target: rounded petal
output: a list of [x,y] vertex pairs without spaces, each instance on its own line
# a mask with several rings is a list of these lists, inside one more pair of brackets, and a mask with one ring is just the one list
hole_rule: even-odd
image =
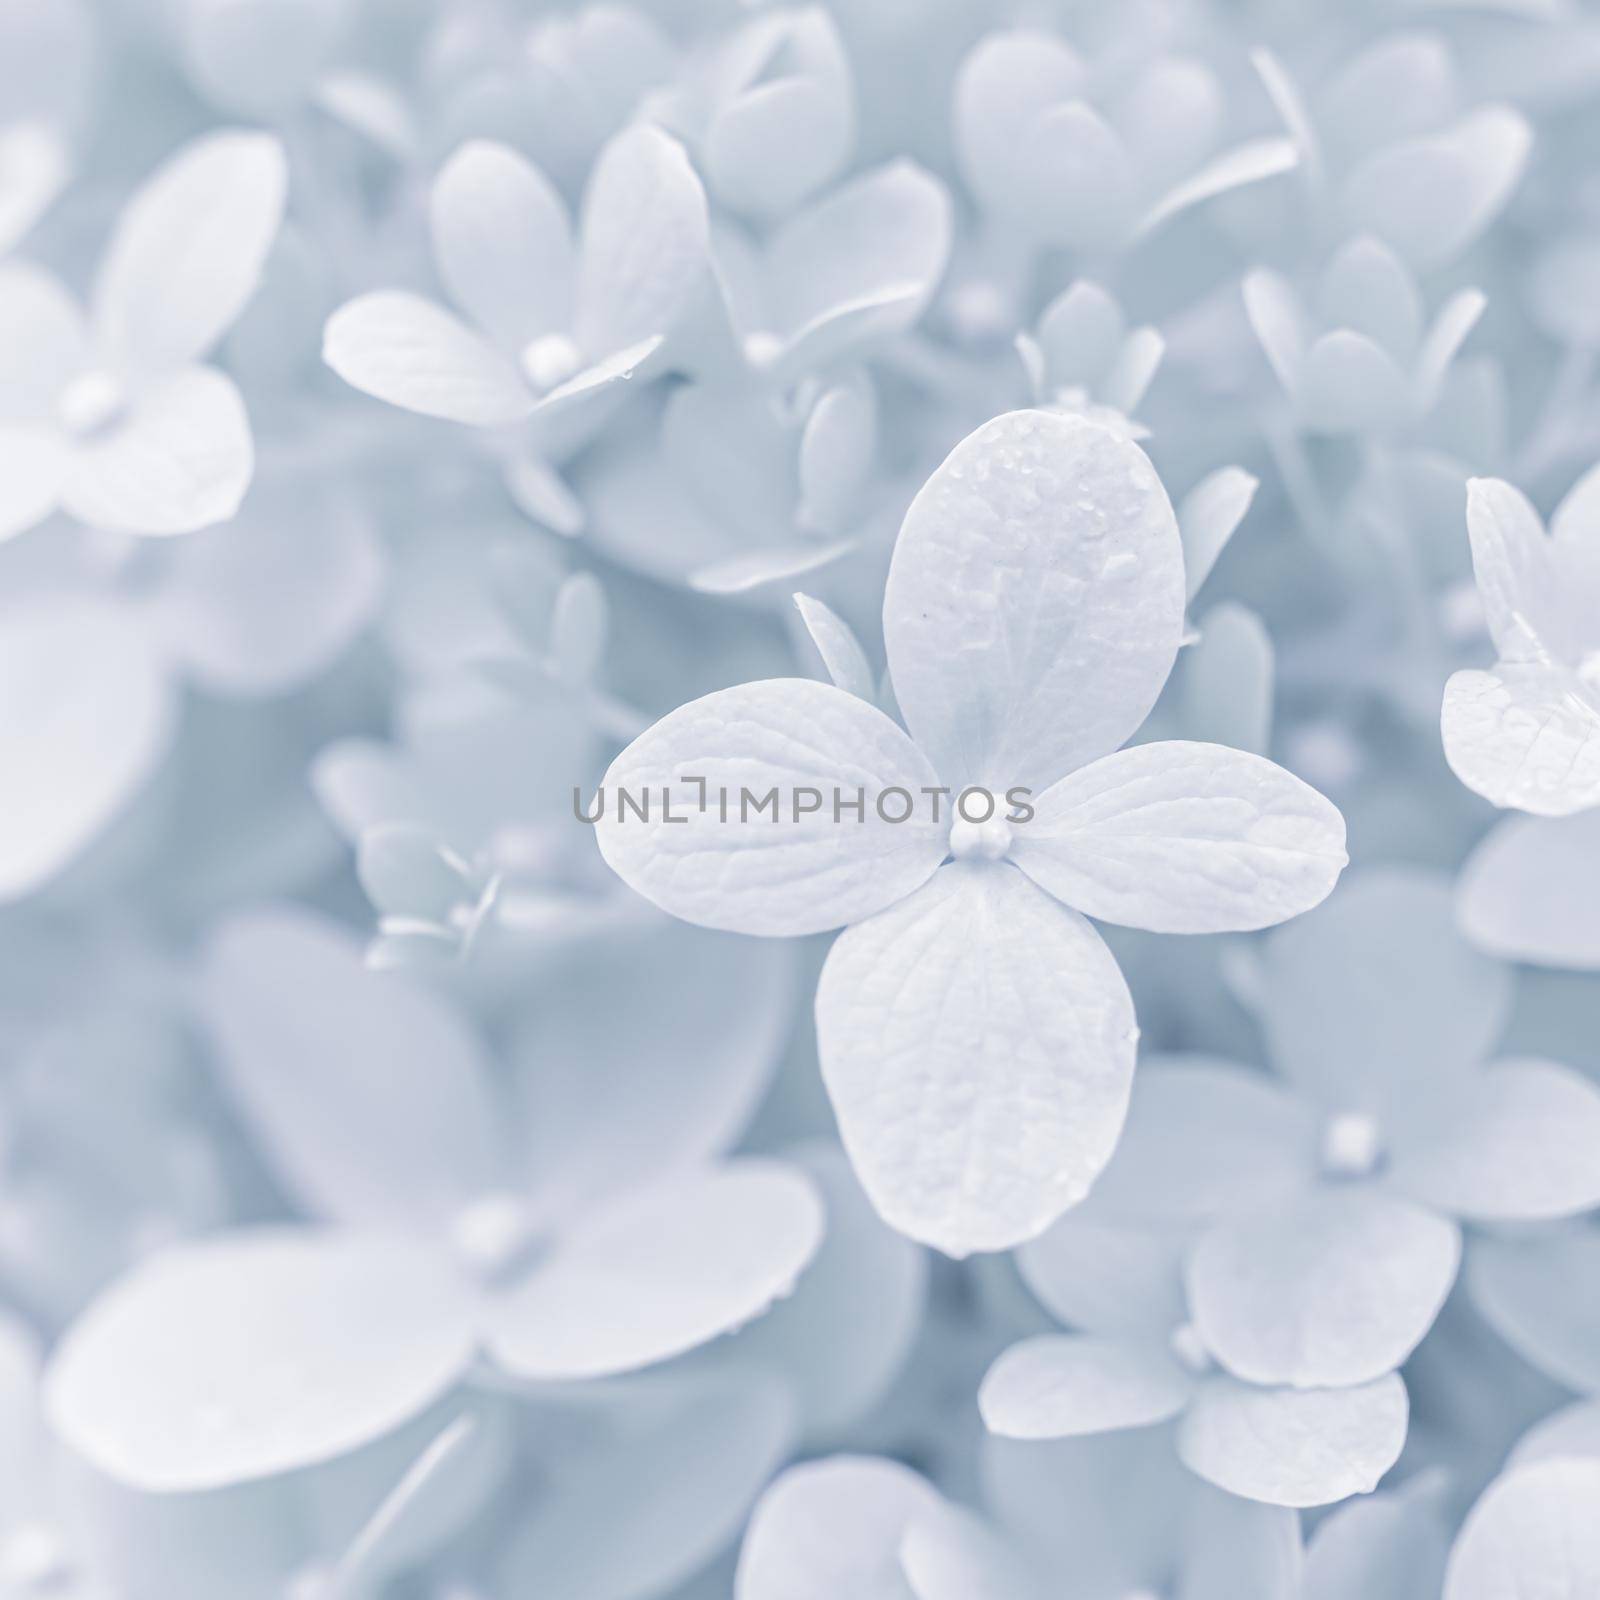
[[1424,1209],[1353,1186],[1322,1189],[1255,1219],[1222,1224],[1204,1234],[1189,1257],[1186,1275],[1192,1318],[1204,1344],[1235,1376],[1259,1384],[1291,1384],[1298,1388],[1361,1384],[1400,1367],[1431,1326],[1455,1280],[1462,1245],[1456,1225]]
[[33,265],[9,262],[0,267],[0,423],[54,424],[56,403],[64,386],[84,369],[90,359],[87,328],[76,300],[52,275]]
[[164,666],[130,612],[106,602],[85,599],[30,607],[26,616],[14,611],[0,619],[0,802],[0,902],[17,899],[41,887],[82,852],[143,788],[168,750],[175,724],[174,692]]
[[459,148],[440,172],[430,194],[430,225],[439,275],[454,302],[500,345],[518,351],[539,334],[567,332],[571,326],[576,261],[570,221],[564,202],[544,174],[511,148],[476,139]]
[[22,240],[67,185],[71,170],[67,150],[56,132],[40,124],[22,121],[0,130],[0,257]]
[[1095,1215],[1139,1223],[1203,1224],[1214,1219],[1250,1219],[1303,1192],[1316,1174],[1320,1129],[1317,1113],[1266,1075],[1202,1058],[1176,1058],[1144,1062],[1135,1077],[1127,1122],[1114,1157],[1093,1191]]
[[870,1457],[836,1456],[795,1466],[778,1477],[756,1505],[741,1549],[734,1589],[735,1600],[883,1600],[904,1600],[908,1592],[899,1565],[899,1551],[908,1527],[919,1517],[938,1514],[944,1503],[925,1479],[895,1461]]
[[1521,664],[1546,662],[1552,646],[1559,651],[1569,642],[1567,624],[1571,597],[1562,591],[1553,560],[1553,545],[1535,508],[1519,490],[1500,479],[1473,478],[1468,481],[1466,517],[1475,577],[1488,626],[1502,662]]
[[1408,364],[1416,353],[1422,330],[1422,307],[1414,277],[1390,248],[1377,239],[1367,236],[1354,238],[1338,252],[1322,277],[1318,301],[1322,322],[1330,328],[1349,328],[1368,337],[1400,364]]
[[591,361],[672,331],[703,280],[709,261],[709,226],[705,193],[682,147],[661,130],[643,122],[621,131],[599,154],[584,197],[576,313],[576,341]]
[[874,1205],[891,1225],[952,1255],[1008,1248],[1036,1235],[1085,1194],[1111,1154],[1125,1115],[1137,1032],[1129,993],[1114,960],[1086,921],[1050,899],[1008,865],[954,863],[903,903],[849,930],[835,943],[823,971],[816,1004],[821,1067],[848,1152]]
[[1181,727],[1190,738],[1265,756],[1271,741],[1276,657],[1271,639],[1258,613],[1241,605],[1226,601],[1210,609],[1197,624],[1200,637],[1190,646],[1181,669]]
[[350,1224],[446,1229],[458,1212],[505,1182],[500,1109],[492,1097],[488,1063],[474,1033],[442,999],[396,974],[368,971],[359,941],[337,925],[305,910],[282,908],[237,914],[218,927],[206,952],[200,995],[225,1083],[244,1112],[274,1169],[306,1207],[322,1217]]
[[1581,1392],[1600,1393],[1600,1230],[1570,1226],[1546,1234],[1520,1238],[1481,1238],[1474,1241],[1468,1264],[1467,1283],[1474,1304],[1485,1319],[1528,1363],[1566,1387]]
[[1539,1220],[1571,1215],[1600,1206],[1600,1091],[1590,1079],[1569,1068],[1541,1060],[1499,1062],[1468,1082],[1395,1141],[1389,1171],[1394,1184],[1426,1203],[1472,1219]]
[[107,1289],[66,1333],[45,1371],[44,1400],[47,1420],[64,1443],[102,1472],[142,1490],[162,1492],[209,1490],[332,1459],[380,1437],[420,1412],[464,1375],[474,1345],[467,1303],[454,1276],[428,1255],[383,1237],[266,1228],[167,1249]]
[[381,291],[356,297],[333,313],[324,330],[323,358],[351,386],[394,405],[426,415],[479,426],[501,426],[526,419],[535,409],[535,398],[511,358],[434,302],[404,291]]
[[1508,1465],[1519,1465],[1552,1457],[1577,1456],[1600,1459],[1600,1399],[1575,1402],[1550,1413],[1522,1436],[1508,1461]]
[[[804,934],[841,926],[893,905],[928,879],[946,852],[948,803],[941,824],[919,791],[938,788],[938,776],[903,732],[878,709],[829,685],[797,678],[752,683],[713,693],[679,708],[639,737],[617,758],[602,780],[597,842],[609,865],[635,890],[670,913],[701,925],[754,934]],[[884,821],[906,808],[896,793],[880,813],[879,800],[897,789],[913,797],[909,821]],[[863,820],[852,809],[862,799]]]
[[1162,1344],[1063,1335],[1043,1335],[1022,1341],[1006,1350],[986,1372],[977,1400],[986,1427],[994,1433],[1017,1439],[1049,1439],[1145,1426],[1176,1416],[1188,1404],[1194,1381]]
[[917,1600],[1042,1600],[1055,1592],[1018,1548],[1011,1544],[983,1519],[960,1506],[945,1504],[936,1511],[913,1518],[899,1549],[901,1570]]
[[1319,1523],[1307,1547],[1303,1600],[1408,1600],[1439,1594],[1448,1544],[1443,1518],[1420,1495],[1412,1496],[1402,1492],[1376,1495],[1344,1505]]
[[1235,465],[1212,471],[1183,497],[1177,512],[1186,570],[1186,594],[1192,600],[1252,506],[1260,480]]
[[1600,970],[1600,808],[1561,818],[1511,817],[1496,825],[1468,859],[1458,883],[1458,910],[1463,931],[1479,947],[1504,959],[1581,971]]
[[70,464],[70,451],[62,435],[48,428],[0,425],[0,542],[34,526],[57,509]]
[[101,359],[121,372],[150,375],[174,371],[202,358],[233,323],[255,291],[267,255],[281,224],[288,183],[287,160],[278,138],[260,133],[222,130],[186,145],[139,189],[124,209],[96,281],[93,298],[95,332]]
[[1600,1500],[1600,1460],[1558,1458],[1515,1468],[1494,1481],[1471,1510],[1451,1551],[1442,1600],[1493,1600],[1524,1595],[1545,1600],[1579,1600],[1600,1591],[1600,1522],[1594,1511]]
[[1398,1458],[1407,1432],[1408,1400],[1401,1378],[1393,1374],[1357,1387],[1325,1389],[1257,1388],[1223,1376],[1204,1380],[1178,1427],[1179,1456],[1192,1471],[1230,1493],[1269,1504],[1298,1507],[1322,1505],[1372,1490]]
[[1308,427],[1319,433],[1381,433],[1396,428],[1408,419],[1412,393],[1404,375],[1391,355],[1365,335],[1340,328],[1317,339],[1308,350],[1299,377],[1297,400]]
[[1027,410],[996,418],[959,444],[913,500],[894,551],[883,609],[887,654],[897,698],[910,730],[948,784],[1042,788],[1118,747],[1141,725],[1171,670],[1182,629],[1185,585],[1177,521],[1154,470],[1136,445],[1080,418]]
[[1094,1220],[1100,1211],[1098,1193],[1088,1207],[1065,1215],[1037,1238],[1019,1247],[1015,1261],[1025,1285],[1059,1321],[1086,1332],[1143,1340],[1164,1338],[1188,1316],[1181,1271],[1188,1230],[1143,1228]]
[[1444,750],[1452,770],[1465,785],[1494,804],[1557,818],[1600,804],[1600,708],[1591,702],[1571,673],[1558,665],[1500,665],[1490,671],[1457,671],[1447,683],[1440,719]]
[[1046,891],[1090,917],[1167,933],[1242,931],[1269,926],[1306,912],[1326,898],[1346,863],[1344,820],[1335,806],[1304,782],[1262,757],[1221,746],[1179,740],[1141,744],[1091,762],[1054,784],[1033,802],[1036,816],[1017,830],[1011,858]]
[[692,1170],[641,1187],[591,1211],[561,1235],[520,1282],[488,1300],[484,1341],[495,1358],[519,1377],[547,1380],[595,1377],[630,1372],[684,1353],[746,1323],[791,1292],[822,1241],[826,1218],[815,1189],[799,1170],[777,1162],[748,1158],[711,1168]]
[[152,385],[135,397],[126,416],[103,437],[80,443],[71,453],[62,495],[64,509],[89,526],[149,535],[188,533],[229,519],[238,511],[254,471],[254,450],[249,420],[234,382],[212,367],[190,367]]
[[1398,1101],[1454,1093],[1464,1074],[1486,1060],[1506,1021],[1511,1001],[1511,975],[1504,967],[1468,946],[1456,929],[1450,885],[1441,877],[1409,869],[1370,869],[1351,878],[1323,908],[1269,936],[1263,972],[1264,1021],[1276,1066],[1312,1096],[1333,1110],[1379,1111]]

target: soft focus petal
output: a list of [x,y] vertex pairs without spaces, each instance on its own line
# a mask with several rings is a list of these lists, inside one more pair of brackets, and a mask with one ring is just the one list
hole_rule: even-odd
[[794,599],[809,635],[834,686],[869,702],[874,699],[876,687],[872,670],[859,639],[847,623],[825,604],[806,594],[795,594]]
[[1319,1524],[1307,1548],[1303,1600],[1407,1600],[1439,1594],[1448,1544],[1443,1518],[1426,1502],[1403,1493],[1381,1494],[1344,1504]]
[[1186,571],[1186,597],[1192,601],[1250,508],[1260,484],[1258,478],[1238,467],[1224,467],[1208,475],[1184,496],[1177,511]]
[[1499,1037],[1510,1006],[1510,975],[1502,966],[1472,949],[1457,933],[1450,887],[1442,878],[1409,869],[1371,869],[1351,878],[1326,906],[1269,937],[1262,978],[1265,1023],[1276,1065],[1308,1093],[1332,1109],[1373,1112],[1401,1096],[1416,1099],[1454,1092],[1464,1073],[1482,1063]]
[[1190,646],[1181,666],[1182,727],[1191,738],[1265,756],[1271,743],[1275,656],[1272,642],[1260,617],[1247,607],[1226,601],[1208,611],[1198,623],[1199,639]]
[[1405,1388],[1396,1374],[1357,1387],[1328,1389],[1256,1388],[1222,1376],[1204,1380],[1179,1426],[1179,1453],[1189,1468],[1227,1492],[1279,1506],[1316,1506],[1372,1490],[1398,1457],[1406,1435],[1408,1404]]
[[1147,1425],[1176,1416],[1188,1404],[1194,1380],[1162,1345],[1076,1336],[1042,1335],[1011,1346],[987,1371],[977,1399],[985,1423],[991,1432],[1017,1439],[1048,1439]]
[[1467,861],[1458,883],[1458,906],[1462,929],[1476,945],[1504,959],[1578,970],[1600,970],[1600,808],[1561,818],[1511,817],[1490,832]]
[[63,436],[50,428],[0,425],[0,542],[36,525],[56,509],[70,465],[70,450]]
[[484,1342],[496,1359],[519,1377],[547,1380],[595,1377],[630,1372],[684,1353],[753,1319],[790,1292],[822,1241],[824,1211],[812,1184],[794,1167],[752,1158],[661,1179],[592,1210],[556,1240],[523,1279],[488,1301]]
[[1549,1062],[1528,1060],[1498,1063],[1463,1085],[1457,1095],[1433,1108],[1433,1116],[1421,1115],[1403,1140],[1397,1137],[1389,1171],[1395,1184],[1426,1203],[1471,1219],[1538,1220],[1574,1214],[1600,1205],[1600,1089],[1579,1072]]
[[579,346],[590,361],[673,330],[706,272],[708,257],[708,218],[704,192],[681,145],[658,129],[642,123],[619,134],[599,155],[583,205],[575,332]]
[[1053,1592],[1033,1566],[984,1520],[959,1506],[947,1504],[913,1519],[900,1545],[900,1564],[917,1600],[1043,1600]]
[[1303,1600],[1303,1556],[1299,1515],[1293,1509],[1264,1505],[1198,1483],[1189,1498],[1178,1600],[1238,1600],[1247,1594],[1254,1600]]
[[955,862],[905,902],[846,932],[833,947],[823,972],[816,1005],[821,1065],[846,1148],[874,1204],[891,1225],[952,1255],[1010,1247],[1034,1236],[1085,1194],[1109,1156],[1125,1115],[1136,1033],[1130,997],[1117,966],[1092,928],[1005,865]]
[[23,121],[0,130],[0,255],[4,255],[29,232],[42,214],[49,208],[66,184],[70,175],[68,156],[59,137],[42,125]]
[[1528,1238],[1482,1238],[1473,1242],[1466,1279],[1475,1305],[1496,1332],[1533,1366],[1571,1390],[1600,1394],[1600,1232],[1584,1227],[1572,1226]]
[[1057,1319],[1073,1328],[1146,1342],[1166,1338],[1188,1316],[1181,1272],[1187,1230],[1145,1228],[1096,1220],[1101,1211],[1097,1190],[1091,1203],[1062,1217],[1044,1233],[1020,1247],[1015,1258],[1022,1280]]
[[[904,733],[877,709],[829,685],[791,678],[749,684],[708,695],[671,713],[629,746],[604,775],[597,840],[609,864],[632,888],[675,915],[708,926],[756,934],[808,934],[858,920],[895,903],[927,879],[944,855],[948,819],[940,826],[918,791],[938,785],[938,778]],[[883,821],[877,802],[889,789],[909,792],[915,802],[910,821]],[[864,793],[864,821],[852,809],[835,818],[835,800],[856,801],[858,789]],[[897,817],[905,807],[896,794],[883,814]],[[625,806],[629,799],[650,809],[645,820]],[[770,791],[777,797],[763,812],[755,807]]]
[[104,435],[79,442],[72,453],[63,490],[63,508],[90,526],[151,535],[188,533],[231,518],[239,508],[254,472],[254,447],[244,403],[232,380],[212,367],[192,367],[157,382],[137,395],[126,413]]
[[344,1223],[446,1228],[456,1213],[504,1181],[502,1134],[481,1046],[467,1024],[443,1001],[399,976],[368,971],[357,938],[310,912],[284,908],[242,913],[222,924],[209,944],[202,979],[203,1012],[215,1038],[222,1074],[278,1173],[312,1213]]
[[1217,1225],[1200,1239],[1189,1259],[1186,1276],[1193,1321],[1205,1345],[1236,1376],[1258,1384],[1291,1384],[1299,1388],[1361,1384],[1399,1367],[1430,1328],[1455,1279],[1461,1248],[1458,1228],[1430,1211],[1353,1186],[1332,1186],[1279,1206],[1257,1218]]
[[23,263],[7,263],[0,267],[0,423],[33,423],[54,425],[56,406],[63,388],[89,361],[88,337],[83,314],[65,287],[42,269]]
[[1274,925],[1310,909],[1326,898],[1346,862],[1343,819],[1332,803],[1272,761],[1219,745],[1169,741],[1138,745],[1092,762],[1054,784],[1033,802],[1038,815],[1018,829],[1011,856],[1040,886],[1067,904],[1097,919],[1168,933],[1239,931]]
[[503,347],[517,352],[538,335],[568,332],[571,326],[576,257],[565,203],[542,173],[513,150],[487,141],[471,141],[455,153],[436,178],[430,196],[430,225],[439,275],[454,302]]
[[1370,338],[1347,329],[1338,329],[1317,339],[1308,350],[1298,378],[1297,399],[1307,426],[1318,433],[1384,433],[1407,421],[1411,403],[1410,384],[1392,357]]
[[176,717],[172,689],[165,669],[132,617],[108,602],[84,599],[12,609],[0,619],[0,826],[0,902],[17,899],[39,888],[82,852],[142,789],[167,751]]
[[1172,668],[1182,627],[1184,588],[1181,547],[1171,506],[1147,459],[1136,446],[1082,419],[1041,412],[1015,412],[993,420],[958,445],[912,502],[895,549],[883,608],[887,652],[896,695],[912,734],[950,785],[984,784],[997,793],[1017,784],[1040,789],[1122,744],[1143,721]]
[[236,319],[253,293],[282,218],[288,183],[287,161],[280,141],[268,134],[225,131],[210,134],[184,147],[136,192],[121,216],[96,281],[93,300],[95,333],[101,360],[121,373],[150,376],[175,371],[203,357]]
[[1444,750],[1453,772],[1470,788],[1499,806],[1512,807],[1543,816],[1563,816],[1600,804],[1600,711],[1570,671],[1552,664],[1502,665],[1491,671],[1461,671],[1452,675],[1446,687],[1441,717]]
[[1520,491],[1502,480],[1475,478],[1468,481],[1467,520],[1475,576],[1489,629],[1502,663],[1538,663],[1547,660],[1547,645],[1560,646],[1567,605],[1551,559],[1552,547],[1536,510]]
[[1450,1553],[1443,1600],[1579,1600],[1600,1591],[1600,1522],[1593,1513],[1600,1502],[1600,1461],[1558,1458],[1513,1469],[1493,1482],[1470,1512]]
[[511,359],[455,317],[427,299],[403,291],[382,291],[361,296],[340,307],[327,321],[322,352],[329,366],[353,387],[395,405],[427,415],[480,426],[499,426],[522,420],[533,411],[536,399]]
[[43,1390],[48,1421],[64,1443],[99,1469],[140,1489],[165,1492],[216,1488],[331,1459],[379,1437],[421,1411],[463,1375],[473,1349],[466,1301],[454,1279],[425,1254],[380,1237],[280,1229],[245,1232],[168,1249],[111,1286],[70,1329],[52,1356]]

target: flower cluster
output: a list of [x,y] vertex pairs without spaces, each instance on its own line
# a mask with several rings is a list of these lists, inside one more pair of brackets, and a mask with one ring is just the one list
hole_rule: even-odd
[[1499,1600],[1600,1595],[1600,186],[1600,20],[1562,0],[1231,6],[1212,0],[973,5],[957,0],[0,0],[0,1417],[0,1600]]

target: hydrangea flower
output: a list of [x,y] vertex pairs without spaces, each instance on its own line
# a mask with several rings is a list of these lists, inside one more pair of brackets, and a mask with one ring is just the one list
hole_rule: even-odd
[[[1168,1424],[1172,1444],[1187,1469],[1229,1493],[1275,1506],[1312,1507],[1370,1491],[1398,1459],[1406,1434],[1408,1403],[1403,1381],[1392,1371],[1364,1381],[1290,1381],[1232,1371],[1208,1342],[1209,1319],[1201,1319],[1193,1284],[1184,1291],[1184,1233],[1069,1216],[1018,1254],[1024,1278],[1052,1313],[1078,1331],[1028,1337],[1007,1349],[986,1373],[978,1398],[986,1427],[1002,1437],[1025,1440],[1061,1439]],[[1292,1316],[1275,1326],[1293,1330]]]
[[1540,1060],[1503,1060],[1484,1065],[1506,1021],[1509,975],[1458,939],[1448,885],[1415,873],[1371,872],[1352,880],[1319,912],[1269,937],[1257,982],[1263,1024],[1285,1084],[1209,1059],[1144,1065],[1137,1079],[1126,1134],[1090,1205],[1096,1215],[1125,1225],[1185,1226],[1194,1230],[1183,1271],[1199,1338],[1229,1372],[1255,1383],[1319,1386],[1369,1383],[1400,1365],[1427,1332],[1454,1281],[1462,1249],[1456,1218],[1480,1223],[1550,1219],[1600,1205],[1600,1094],[1580,1073]]
[[[772,936],[854,925],[832,948],[817,997],[819,1052],[845,1143],[873,1201],[891,1224],[952,1254],[1003,1248],[1033,1236],[1084,1195],[1113,1149],[1126,1105],[1136,1034],[1131,1001],[1114,961],[1081,913],[1170,933],[1267,926],[1303,911],[1326,896],[1344,863],[1342,819],[1327,801],[1269,761],[1220,747],[1173,742],[1115,752],[1144,719],[1172,667],[1186,599],[1178,528],[1160,483],[1138,447],[1078,418],[1022,411],[996,419],[957,446],[910,507],[897,544],[883,611],[890,675],[910,736],[876,708],[831,685],[785,679],[722,690],[679,709],[634,742],[605,774],[597,837],[607,860],[629,884],[664,909],[704,925]],[[781,821],[695,809],[698,781],[711,793],[777,790]],[[974,787],[995,797],[1031,794],[1036,818],[1013,826],[996,810],[973,819],[951,808]],[[797,810],[799,790],[866,799],[863,818]],[[657,806],[646,819],[619,820],[618,791],[669,797],[678,827]],[[907,822],[892,825],[876,803],[890,789],[912,796]],[[923,795],[949,797],[937,819]]]
[[1550,1595],[1555,1600],[1592,1593],[1600,1582],[1600,1535],[1592,1511],[1600,1492],[1600,1456],[1557,1456],[1515,1466],[1493,1482],[1474,1506],[1452,1548],[1442,1600],[1491,1600],[1506,1594]]
[[205,136],[180,150],[131,198],[118,221],[96,277],[88,319],[66,290],[43,270],[17,263],[0,268],[0,539],[20,533],[60,508],[89,525],[142,534],[180,534],[226,520],[236,512],[252,477],[253,449],[244,403],[229,377],[202,360],[244,309],[278,229],[285,201],[286,173],[283,149],[270,135],[222,131]]
[[352,386],[408,410],[481,427],[505,427],[612,390],[656,357],[701,284],[706,267],[707,223],[705,194],[680,145],[656,127],[640,124],[618,134],[598,156],[585,195],[577,239],[561,195],[535,166],[504,145],[479,140],[464,145],[441,170],[430,193],[430,227],[438,276],[469,322],[429,298],[402,289],[367,293],[341,307],[327,322],[323,352],[328,364]]
[[1525,496],[1505,481],[1478,479],[1469,484],[1467,517],[1475,574],[1498,659],[1492,669],[1457,672],[1447,684],[1441,715],[1446,756],[1461,781],[1496,804],[1544,816],[1564,816],[1600,804],[1600,702],[1592,681],[1600,661],[1591,629],[1596,586],[1590,525],[1600,520],[1600,469],[1593,469],[1577,483],[1555,511],[1548,533]]
[[[231,1088],[259,1132],[281,1178],[326,1225],[270,1226],[225,1233],[156,1254],[92,1303],[53,1353],[45,1381],[45,1413],[59,1437],[99,1471],[144,1490],[197,1490],[253,1480],[347,1454],[414,1417],[467,1377],[480,1353],[516,1379],[544,1382],[630,1373],[670,1358],[749,1321],[790,1290],[821,1242],[824,1217],[813,1187],[798,1169],[770,1159],[715,1160],[726,1129],[728,1092],[715,1086],[704,1106],[681,1095],[623,1161],[619,1143],[591,1143],[600,1109],[577,1089],[546,1106],[542,1126],[518,1126],[516,1090],[498,1088],[476,1037],[444,1003],[390,975],[367,974],[351,941],[305,913],[264,913],[223,927],[204,971],[205,1004]],[[539,1159],[564,1118],[569,1136]],[[560,1050],[559,1025],[543,1041]]]

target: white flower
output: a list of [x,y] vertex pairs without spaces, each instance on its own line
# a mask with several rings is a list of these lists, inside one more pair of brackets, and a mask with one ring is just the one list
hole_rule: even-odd
[[1600,469],[1590,469],[1554,512],[1548,533],[1527,499],[1507,482],[1476,478],[1469,483],[1467,515],[1475,575],[1498,658],[1492,670],[1456,672],[1445,689],[1441,729],[1449,764],[1464,783],[1496,804],[1556,818],[1600,804],[1600,629],[1594,620],[1600,600],[1600,574],[1592,555],[1596,524],[1600,522]]
[[438,275],[469,323],[427,297],[396,289],[365,294],[339,308],[327,322],[323,353],[329,365],[353,387],[409,410],[485,428],[523,422],[535,413],[594,398],[631,378],[657,354],[689,306],[706,270],[707,224],[705,196],[681,146],[657,128],[640,124],[618,134],[600,153],[588,183],[577,240],[564,201],[541,171],[508,147],[480,140],[463,145],[440,172],[430,195],[430,226]]
[[[99,1470],[138,1488],[191,1491],[264,1477],[346,1454],[416,1416],[467,1376],[479,1352],[517,1379],[547,1381],[615,1375],[653,1366],[749,1321],[790,1290],[821,1242],[824,1214],[801,1171],[771,1159],[714,1160],[747,1097],[742,1084],[713,1079],[700,1094],[677,1093],[662,1114],[624,1139],[592,1093],[542,1096],[543,1076],[523,1082],[534,1125],[520,1127],[473,1034],[444,1003],[392,976],[366,973],[354,943],[307,914],[265,913],[225,925],[206,962],[204,998],[230,1086],[255,1125],[282,1180],[330,1225],[243,1229],[162,1251],[113,1285],[79,1318],[53,1354],[45,1382],[46,1415],[62,1439]],[[589,1073],[633,1071],[641,1052],[595,1060],[574,1052],[557,1014],[523,1041],[532,1061]],[[581,994],[574,971],[556,992]]]
[[[1115,963],[1082,913],[1164,932],[1258,928],[1297,914],[1324,898],[1344,864],[1342,821],[1329,802],[1266,760],[1215,746],[1167,742],[1114,753],[1143,721],[1173,665],[1186,595],[1178,530],[1162,487],[1138,447],[1078,418],[1024,411],[998,418],[960,444],[907,512],[889,576],[883,617],[893,687],[912,737],[877,709],[832,685],[781,679],[723,690],[678,709],[633,743],[607,772],[598,840],[607,860],[638,892],[688,921],[762,935],[803,934],[854,924],[828,957],[817,1000],[819,1051],[845,1142],[872,1200],[891,1224],[952,1254],[1006,1247],[1033,1236],[1083,1196],[1112,1151],[1125,1109],[1136,1033],[1131,1002]],[[619,820],[618,792],[651,792],[688,824],[669,825],[658,803],[646,819]],[[780,821],[738,813],[741,792],[779,791]],[[956,799],[976,787],[996,799],[991,819],[955,815]],[[1007,824],[1002,811],[1016,788],[1032,795],[1033,820]],[[894,826],[876,802],[894,790],[910,819]],[[830,808],[864,793],[863,819]],[[827,797],[807,816],[798,801],[810,787]],[[717,792],[731,794],[734,814],[721,820]],[[696,809],[701,779],[712,803]]]
[[228,376],[201,362],[249,301],[282,217],[286,182],[285,158],[277,140],[258,133],[227,132],[208,135],[179,151],[127,203],[97,274],[88,321],[68,293],[48,273],[19,263],[0,268],[0,539],[19,533],[60,507],[89,525],[144,534],[182,534],[230,518],[238,508],[254,470],[250,429],[241,397]]
[[1240,1378],[1265,1383],[1344,1385],[1370,1381],[1399,1366],[1426,1334],[1455,1280],[1461,1247],[1457,1218],[1478,1222],[1535,1220],[1577,1214],[1600,1202],[1600,1093],[1578,1072],[1536,1059],[1486,1061],[1510,1009],[1509,974],[1459,940],[1447,884],[1418,874],[1385,872],[1352,879],[1322,910],[1269,938],[1257,983],[1262,1021],[1286,1086],[1210,1059],[1141,1068],[1122,1145],[1093,1197],[1095,1215],[1124,1223],[1186,1225],[1196,1230],[1184,1265],[1194,1325],[1220,1362]]
[[1600,1590],[1600,1525],[1593,1512],[1600,1499],[1600,1458],[1558,1456],[1513,1467],[1491,1484],[1471,1510],[1451,1551],[1442,1600],[1499,1600],[1503,1596],[1548,1596],[1552,1600],[1576,1600]]

